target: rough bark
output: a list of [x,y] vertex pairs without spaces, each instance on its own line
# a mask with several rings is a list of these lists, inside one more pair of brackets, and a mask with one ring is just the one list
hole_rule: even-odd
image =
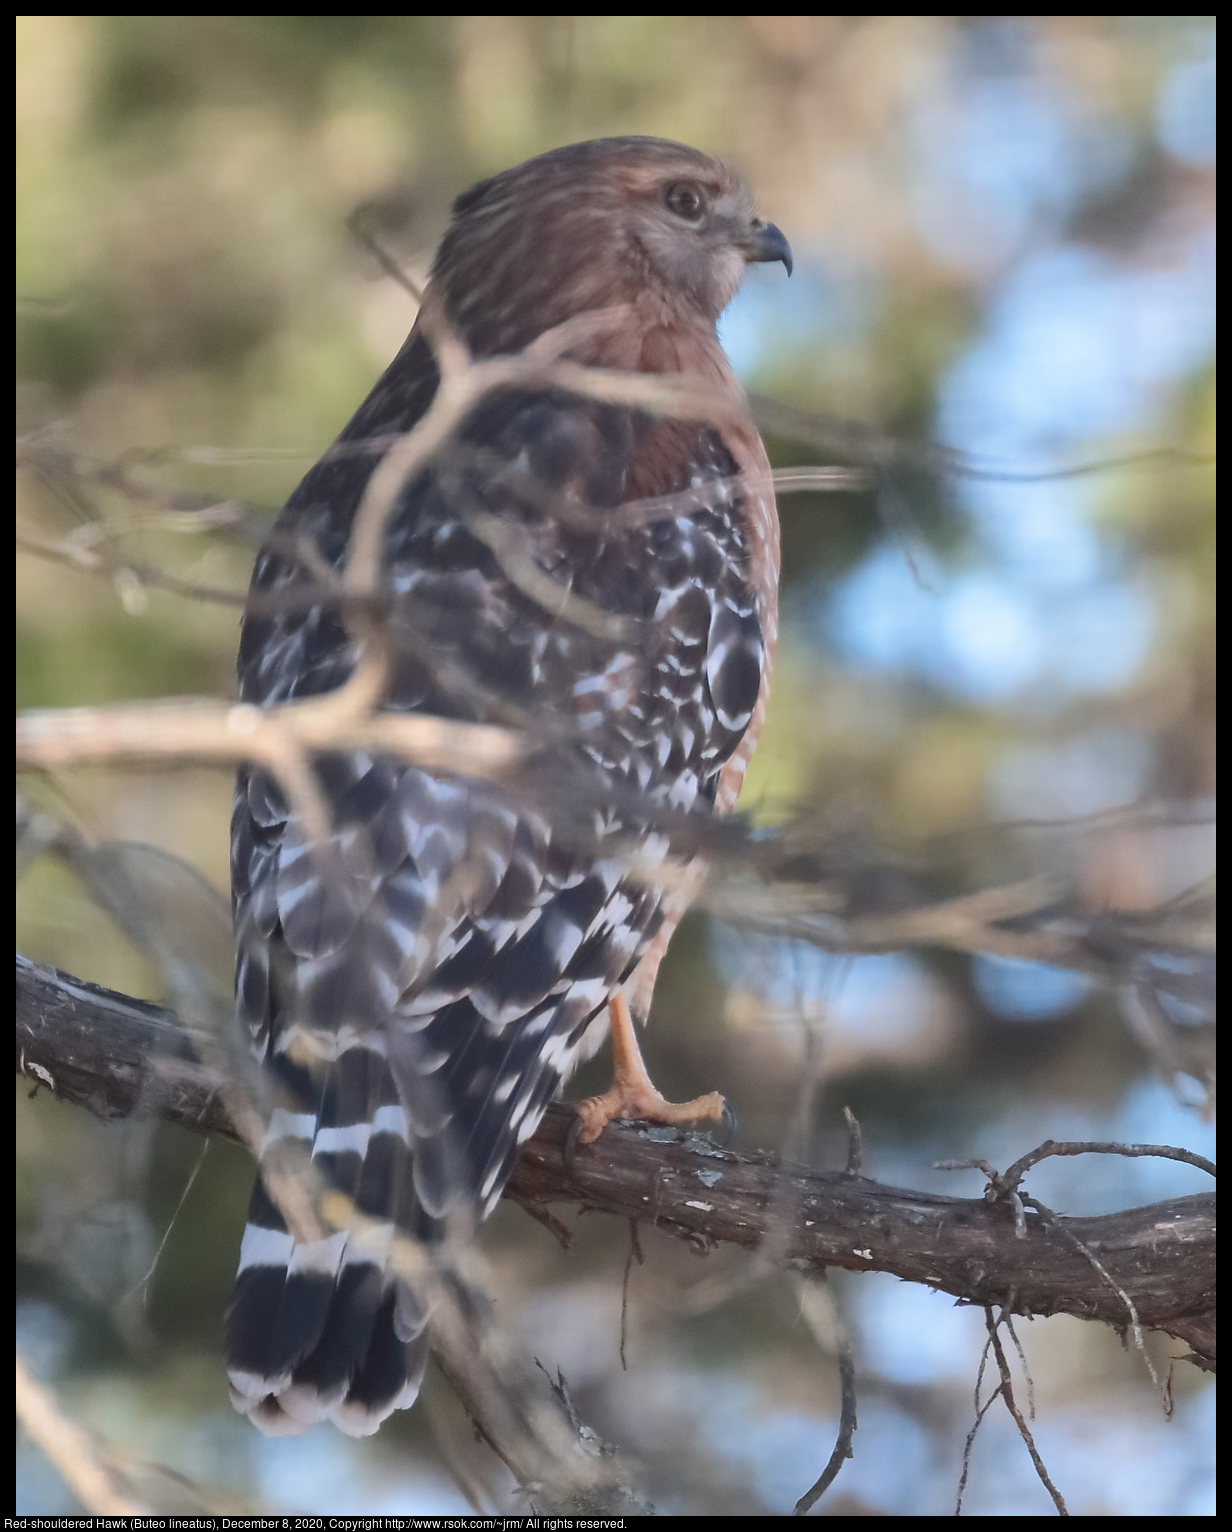
[[[814,1172],[777,1162],[771,1155],[725,1152],[696,1137],[630,1124],[616,1124],[566,1164],[565,1143],[573,1113],[555,1105],[525,1148],[505,1194],[544,1216],[552,1203],[570,1203],[646,1222],[700,1246],[732,1242],[799,1270],[880,1270],[945,1291],[974,1304],[1003,1306],[1020,1315],[1066,1313],[1124,1328],[1132,1322],[1128,1298],[1142,1326],[1165,1331],[1189,1343],[1194,1360],[1213,1370],[1215,1360],[1215,1194],[1191,1195],[1102,1217],[1047,1219],[1029,1209],[1021,1238],[1009,1204],[902,1190],[840,1172]],[[237,1138],[221,1100],[221,1077],[197,1062],[192,1037],[171,1013],[17,957],[17,1070],[63,1099],[107,1118],[149,1113],[198,1132]]]

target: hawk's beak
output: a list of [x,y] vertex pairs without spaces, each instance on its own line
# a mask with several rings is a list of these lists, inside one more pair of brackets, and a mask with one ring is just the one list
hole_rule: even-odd
[[749,234],[741,246],[746,260],[749,264],[782,261],[789,277],[793,269],[793,259],[789,243],[779,228],[773,224],[755,220]]

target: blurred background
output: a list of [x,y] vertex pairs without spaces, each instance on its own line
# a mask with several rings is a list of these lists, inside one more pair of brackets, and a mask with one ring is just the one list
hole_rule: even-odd
[[[253,551],[167,506],[238,502],[269,518],[358,404],[413,322],[415,303],[347,227],[354,215],[421,278],[455,195],[477,179],[561,143],[620,132],[670,136],[733,159],[796,252],[795,276],[757,267],[720,328],[749,389],[823,418],[829,450],[771,436],[775,464],[878,464],[874,491],[784,496],[784,629],[769,722],[742,805],[765,827],[803,816],[830,853],[858,859],[867,846],[953,894],[1061,865],[1091,909],[1135,917],[1206,883],[1214,866],[1214,26],[1212,18],[21,18],[17,34],[17,334],[20,531],[104,572],[18,553],[17,706],[58,706],[231,690],[238,612],[152,586],[143,570],[242,591]],[[1047,1137],[1162,1142],[1212,1154],[1211,1015],[1175,999],[1170,1065],[1110,986],[1035,963],[927,952],[846,959],[699,913],[680,931],[661,981],[646,1057],[667,1094],[721,1088],[739,1109],[743,1145],[783,1144],[806,1056],[818,1084],[791,1152],[825,1168],[844,1163],[843,1104],[863,1123],[866,1173],[901,1186],[978,1196],[981,1176],[934,1171],[934,1161],[979,1155],[1002,1167]],[[243,1153],[151,1123],[103,1125],[18,1083],[18,1350],[126,1460],[157,1509],[462,1512],[484,1475],[441,1387],[366,1443],[321,1426],[297,1440],[266,1441],[228,1408],[219,1337],[252,1175]],[[499,1314],[531,1354],[567,1375],[585,1420],[632,1455],[660,1511],[787,1512],[825,1466],[839,1418],[834,1350],[808,1291],[782,1275],[746,1281],[748,1258],[720,1251],[706,1261],[649,1230],[629,1287],[627,1372],[618,1359],[626,1226],[570,1215],[572,1250],[507,1203],[484,1229]],[[1213,1512],[1214,1380],[1178,1361],[1168,1422],[1143,1362],[1109,1330],[1062,1317],[1020,1326],[1034,1382],[1040,1452],[1075,1514],[1204,1514]],[[935,1514],[952,1510],[984,1329],[982,1314],[884,1275],[832,1277],[855,1334],[861,1408],[855,1450],[818,1514]],[[22,784],[36,809],[89,836],[156,844],[227,887],[228,772],[76,771]],[[59,861],[38,860],[19,884],[18,949],[137,996],[162,997],[159,974]],[[1046,1163],[1029,1188],[1058,1212],[1100,1213],[1206,1188],[1199,1172],[1166,1161],[1085,1159]],[[994,1409],[975,1445],[964,1509],[986,1515],[1050,1509],[1008,1416]],[[18,1511],[69,1512],[76,1503],[48,1461],[19,1444]],[[1186,1348],[1158,1335],[1147,1343],[1162,1370]],[[726,1274],[707,1307],[690,1296],[696,1282]]]

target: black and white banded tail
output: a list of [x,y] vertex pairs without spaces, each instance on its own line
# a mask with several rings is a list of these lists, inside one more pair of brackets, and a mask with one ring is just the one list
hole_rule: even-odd
[[325,1185],[347,1196],[364,1217],[360,1233],[337,1233],[310,1243],[296,1242],[258,1175],[242,1243],[237,1284],[226,1316],[226,1347],[232,1402],[268,1435],[292,1435],[325,1418],[353,1437],[372,1434],[389,1414],[415,1401],[429,1349],[426,1314],[409,1286],[396,1278],[390,1260],[396,1231],[421,1239],[433,1235],[414,1193],[408,1122],[378,1033],[341,1048],[335,1057],[291,1064],[285,1053],[274,1066],[297,1109],[279,1108],[272,1115],[262,1155],[284,1139],[300,1140]]

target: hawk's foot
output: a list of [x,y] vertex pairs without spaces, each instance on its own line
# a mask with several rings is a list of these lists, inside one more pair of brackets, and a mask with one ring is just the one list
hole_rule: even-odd
[[601,1095],[585,1099],[575,1105],[580,1124],[576,1141],[584,1146],[593,1142],[612,1119],[634,1119],[672,1126],[706,1120],[730,1122],[731,1114],[723,1096],[715,1091],[686,1103],[674,1103],[667,1100],[648,1079],[644,1081],[618,1082]]
[[577,1118],[570,1129],[566,1146],[566,1161],[570,1163],[576,1146],[592,1144],[612,1119],[633,1119],[673,1126],[707,1120],[721,1122],[725,1127],[724,1143],[734,1134],[735,1118],[721,1094],[715,1091],[685,1103],[671,1103],[653,1086],[642,1059],[628,1005],[623,992],[617,992],[608,1004],[613,1054],[613,1084],[605,1093],[576,1103]]

